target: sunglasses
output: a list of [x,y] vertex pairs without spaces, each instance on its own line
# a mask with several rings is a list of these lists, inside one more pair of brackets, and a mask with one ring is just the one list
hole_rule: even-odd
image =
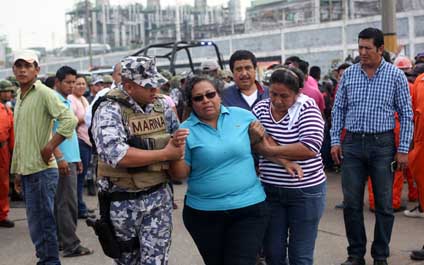
[[211,92],[209,92],[204,95],[199,95],[192,97],[192,100],[196,102],[200,102],[203,101],[204,97],[209,98],[207,99],[212,99],[216,96],[217,92],[215,91]]

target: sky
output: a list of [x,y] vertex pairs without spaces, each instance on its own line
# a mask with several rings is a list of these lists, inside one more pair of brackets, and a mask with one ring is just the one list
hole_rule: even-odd
[[[5,35],[9,45],[13,50],[25,49],[25,48],[41,46],[50,49],[62,46],[66,43],[65,22],[65,12],[71,10],[78,0],[2,0],[2,13],[0,16],[0,35]],[[180,4],[188,3],[192,5],[195,0],[161,0],[161,6],[174,5],[176,1]],[[110,0],[111,4],[125,4],[139,2],[145,4],[146,0]],[[216,5],[225,3],[225,0],[208,0],[209,5]],[[242,0],[242,6],[251,0]]]

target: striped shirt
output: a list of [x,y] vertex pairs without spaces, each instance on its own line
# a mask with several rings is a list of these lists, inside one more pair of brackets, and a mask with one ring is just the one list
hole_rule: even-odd
[[324,127],[324,123],[320,111],[315,102],[312,98],[307,97],[307,100],[301,103],[298,119],[291,125],[290,121],[293,117],[296,111],[292,111],[296,104],[296,102],[285,116],[279,121],[275,121],[271,114],[271,106],[270,99],[266,99],[258,102],[252,110],[254,114],[265,128],[267,134],[271,136],[280,145],[291,144],[300,142],[308,148],[316,153],[316,157],[300,161],[293,161],[300,165],[304,173],[304,177],[300,180],[296,177],[292,177],[285,168],[268,160],[261,156],[259,163],[260,177],[262,182],[286,188],[304,188],[314,186],[323,183],[326,179],[324,172],[320,151],[323,139]]
[[395,129],[395,112],[398,113],[401,126],[400,137],[400,143],[397,151],[403,153],[408,153],[413,131],[413,117],[408,83],[405,74],[394,66],[382,59],[380,65],[377,69],[373,77],[370,79],[359,63],[348,68],[344,73],[337,92],[332,114],[331,144],[336,145],[340,144],[340,136],[342,128],[346,128],[348,131],[356,133],[381,133]]
[[59,124],[56,133],[67,138],[71,138],[77,124],[77,120],[73,113],[61,101],[53,90],[47,87],[37,80],[21,99],[21,91],[18,89],[17,100],[14,114],[15,146],[11,166],[11,172],[16,174],[27,175],[39,172],[46,169],[58,167],[54,159],[50,160],[48,166],[43,160],[40,152],[50,140],[52,136],[53,119],[59,120]]

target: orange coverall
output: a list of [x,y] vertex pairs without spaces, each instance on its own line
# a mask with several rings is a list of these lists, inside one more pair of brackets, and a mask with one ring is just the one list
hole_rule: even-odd
[[[395,210],[401,207],[401,198],[403,187],[404,178],[406,179],[408,184],[408,201],[416,201],[418,196],[417,189],[414,184],[413,176],[409,168],[403,171],[395,171],[394,175],[393,188],[393,200],[392,205]],[[397,112],[395,115],[395,127],[394,131],[395,143],[396,149],[399,145],[400,139],[400,123]],[[372,190],[372,186],[370,178],[368,178],[368,182],[369,202],[371,209],[375,209],[374,200],[374,195]],[[409,83],[410,93],[413,100],[414,97],[414,89],[413,84]],[[411,165],[410,160],[408,165]]]
[[9,188],[9,173],[11,156],[13,149],[14,143],[13,114],[11,110],[6,106],[0,102],[0,221],[1,221],[7,218],[9,210],[9,202],[8,198]]
[[414,92],[413,101],[412,101],[414,116],[414,133],[413,148],[409,154],[409,167],[415,179],[417,185],[418,191],[418,198],[421,210],[424,210],[424,143],[424,74],[420,74],[416,79],[413,86]]

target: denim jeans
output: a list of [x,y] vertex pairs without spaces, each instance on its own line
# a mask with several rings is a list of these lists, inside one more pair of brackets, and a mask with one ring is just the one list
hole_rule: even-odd
[[54,169],[48,169],[32,174],[22,176],[22,184],[26,207],[27,220],[31,239],[35,246],[36,251],[36,255],[39,259],[38,265],[55,265],[60,264],[58,248],[56,224],[54,213],[54,201],[58,180],[58,171],[55,167]]
[[326,192],[326,182],[311,187],[292,189],[279,187],[267,184],[264,184],[264,188],[267,195],[267,201],[271,212],[271,216],[264,242],[264,249],[267,265],[312,265],[315,243],[317,236],[319,222],[325,208]]
[[[83,165],[83,170],[77,177],[77,187],[78,209],[78,215],[83,215],[87,213],[87,208],[85,203],[83,199],[84,183],[85,178],[87,173],[87,171],[90,165],[91,155],[92,154],[91,147],[81,139],[78,139],[81,159],[81,161]],[[97,165],[92,165],[95,166]]]
[[269,210],[265,201],[256,204],[242,208],[222,211],[205,211],[197,210],[185,205],[183,211],[183,218],[184,224],[194,241],[206,265],[255,265],[257,255],[259,252],[262,244],[263,238],[269,218]]
[[393,171],[391,173],[390,163],[394,160],[395,150],[394,136],[393,132],[389,132],[378,134],[360,134],[347,132],[342,147],[343,156],[342,171],[342,186],[345,204],[344,213],[344,218],[346,233],[349,245],[347,249],[349,256],[353,257],[362,258],[366,252],[366,244],[367,240],[364,226],[363,207],[363,200],[365,185],[369,175],[371,179],[375,198],[375,213],[376,219],[374,231],[374,240],[372,244],[371,253],[372,257],[377,260],[385,260],[390,254],[389,247],[394,219],[392,204]]

